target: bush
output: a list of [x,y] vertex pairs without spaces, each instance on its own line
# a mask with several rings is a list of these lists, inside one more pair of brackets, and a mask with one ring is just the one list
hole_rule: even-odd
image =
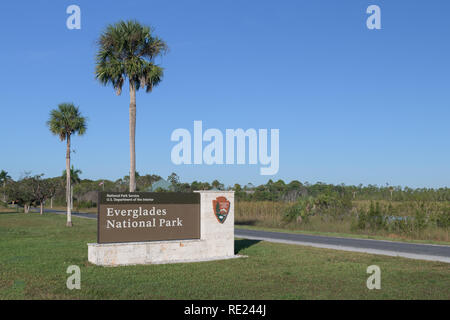
[[77,208],[80,209],[85,209],[97,207],[97,204],[94,202],[90,200],[88,201],[81,201],[77,203]]
[[398,232],[405,234],[408,234],[412,232],[412,226],[411,219],[407,217],[405,219],[401,219],[395,220],[393,224],[390,227],[393,231]]
[[441,228],[449,228],[450,226],[450,207],[447,207],[438,213],[436,219],[436,225]]
[[361,230],[365,230],[367,228],[374,231],[382,229],[387,229],[388,225],[387,219],[383,212],[379,203],[377,201],[375,204],[371,201],[369,209],[366,213],[363,209],[359,214],[356,223],[354,227]]
[[420,210],[420,209],[416,211],[413,222],[414,228],[415,231],[422,232],[427,226],[427,217],[426,213],[422,210]]
[[367,220],[367,216],[365,212],[363,211],[361,211],[358,215],[358,216],[356,224],[356,228],[361,230],[365,230],[366,228]]
[[316,215],[321,215],[322,217],[329,216],[342,219],[348,213],[352,206],[351,198],[347,197],[338,197],[337,195],[321,194],[315,198],[311,197],[303,198],[299,198],[295,204],[287,208],[284,213],[284,221],[291,222],[297,219],[297,221],[308,222],[310,217]]
[[301,223],[309,223],[309,217],[314,214],[314,200],[311,198],[307,198],[305,199],[300,199],[293,205],[287,208],[284,213],[284,218],[285,222],[291,222],[295,220],[299,221],[301,219]]
[[337,195],[321,194],[315,198],[314,203],[316,207],[320,210],[324,211],[332,209],[341,209],[347,210],[351,208],[352,204],[351,200],[349,196],[338,197]]
[[367,214],[367,221],[370,229],[374,230],[378,230],[383,228],[387,225],[386,224],[385,218],[381,210],[380,206],[378,202],[375,203],[375,206],[372,201],[370,204],[369,210]]

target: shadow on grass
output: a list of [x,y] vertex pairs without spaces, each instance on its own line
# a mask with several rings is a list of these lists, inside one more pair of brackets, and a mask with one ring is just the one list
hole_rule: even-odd
[[239,240],[235,240],[235,254],[238,254],[240,251],[250,247],[260,242],[260,240],[252,240],[246,239],[243,239]]
[[0,215],[8,215],[20,213],[20,212],[13,211],[9,211],[7,212],[0,212]]
[[242,221],[235,221],[236,226],[237,225],[246,226],[254,226],[256,224],[257,220],[246,220]]

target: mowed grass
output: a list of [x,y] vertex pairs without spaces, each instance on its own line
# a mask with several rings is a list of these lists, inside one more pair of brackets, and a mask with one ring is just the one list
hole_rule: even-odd
[[[87,243],[96,241],[96,221],[74,217],[74,228],[65,228],[65,216],[46,214],[0,213],[0,299],[450,299],[450,264],[338,251],[283,244],[277,244],[247,240],[235,240],[236,252],[249,257],[221,261],[183,264],[116,267],[98,267],[87,262]],[[378,265],[381,269],[381,290],[367,290],[366,283],[368,276],[366,270],[369,265]],[[68,290],[65,283],[70,275],[65,272],[70,265],[78,265],[81,269],[81,290]]]

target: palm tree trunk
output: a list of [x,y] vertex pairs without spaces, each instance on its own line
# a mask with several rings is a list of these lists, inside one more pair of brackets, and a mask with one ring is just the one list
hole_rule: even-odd
[[136,90],[134,82],[130,79],[130,106],[129,113],[130,145],[130,181],[129,179],[130,187],[129,185],[130,192],[135,192],[135,186],[136,188],[135,179],[136,164],[135,151],[135,143],[136,121]]
[[43,215],[43,201],[41,201],[40,206],[40,215]]
[[66,189],[67,217],[67,221],[66,226],[68,227],[72,227],[71,213],[71,209],[70,188],[71,180],[70,175],[70,135],[68,135],[67,138],[66,162]]

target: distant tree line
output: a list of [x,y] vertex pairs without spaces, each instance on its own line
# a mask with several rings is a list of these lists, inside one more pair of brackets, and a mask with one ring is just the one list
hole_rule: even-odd
[[40,175],[30,176],[28,175],[18,181],[10,179],[4,187],[4,193],[7,197],[7,201],[11,202],[12,204],[16,204],[23,207],[25,213],[28,213],[31,206],[40,206],[40,214],[43,214],[43,207],[46,200],[53,198],[60,189],[64,190],[64,187],[59,180],[54,178],[48,179],[43,179],[43,174]]
[[358,200],[371,200],[378,201],[382,200],[401,201],[450,201],[450,188],[440,188],[436,189],[430,188],[418,188],[414,189],[409,187],[368,185],[349,186],[342,184],[339,185],[327,184],[320,182],[313,184],[307,182],[303,183],[296,180],[286,183],[282,180],[275,181],[269,180],[266,184],[253,187],[248,185],[243,187],[237,184],[232,188],[235,192],[236,197],[240,200],[257,201],[295,201],[301,197],[317,197],[321,195],[325,195],[343,199]]
[[[336,185],[319,182],[311,184],[307,182],[303,183],[297,180],[287,183],[282,180],[274,181],[270,180],[265,184],[255,186],[250,183],[243,186],[236,184],[227,187],[217,179],[211,182],[194,181],[190,183],[182,182],[176,173],[172,173],[167,179],[171,186],[170,190],[158,189],[157,192],[192,192],[198,190],[234,190],[236,199],[240,201],[274,201],[293,202],[303,198],[317,198],[321,196],[326,196],[345,201],[371,200],[376,201],[384,200],[393,201],[450,201],[450,188],[414,188],[387,185],[383,186],[369,185],[348,186],[343,184]],[[0,176],[0,189],[3,202],[14,203],[24,207],[28,211],[29,206],[39,206],[45,202],[60,205],[66,205],[67,194],[65,189],[67,176],[65,170],[60,177],[49,178],[45,179],[43,174],[33,176],[27,175],[17,181],[13,180],[5,170]],[[129,183],[129,175],[114,181],[103,179],[93,180],[80,178],[81,171],[72,167],[70,176],[75,207],[79,208],[96,206],[98,191],[124,192],[128,191]],[[148,191],[152,184],[162,179],[159,175],[151,174],[141,175],[136,171],[136,191]]]

